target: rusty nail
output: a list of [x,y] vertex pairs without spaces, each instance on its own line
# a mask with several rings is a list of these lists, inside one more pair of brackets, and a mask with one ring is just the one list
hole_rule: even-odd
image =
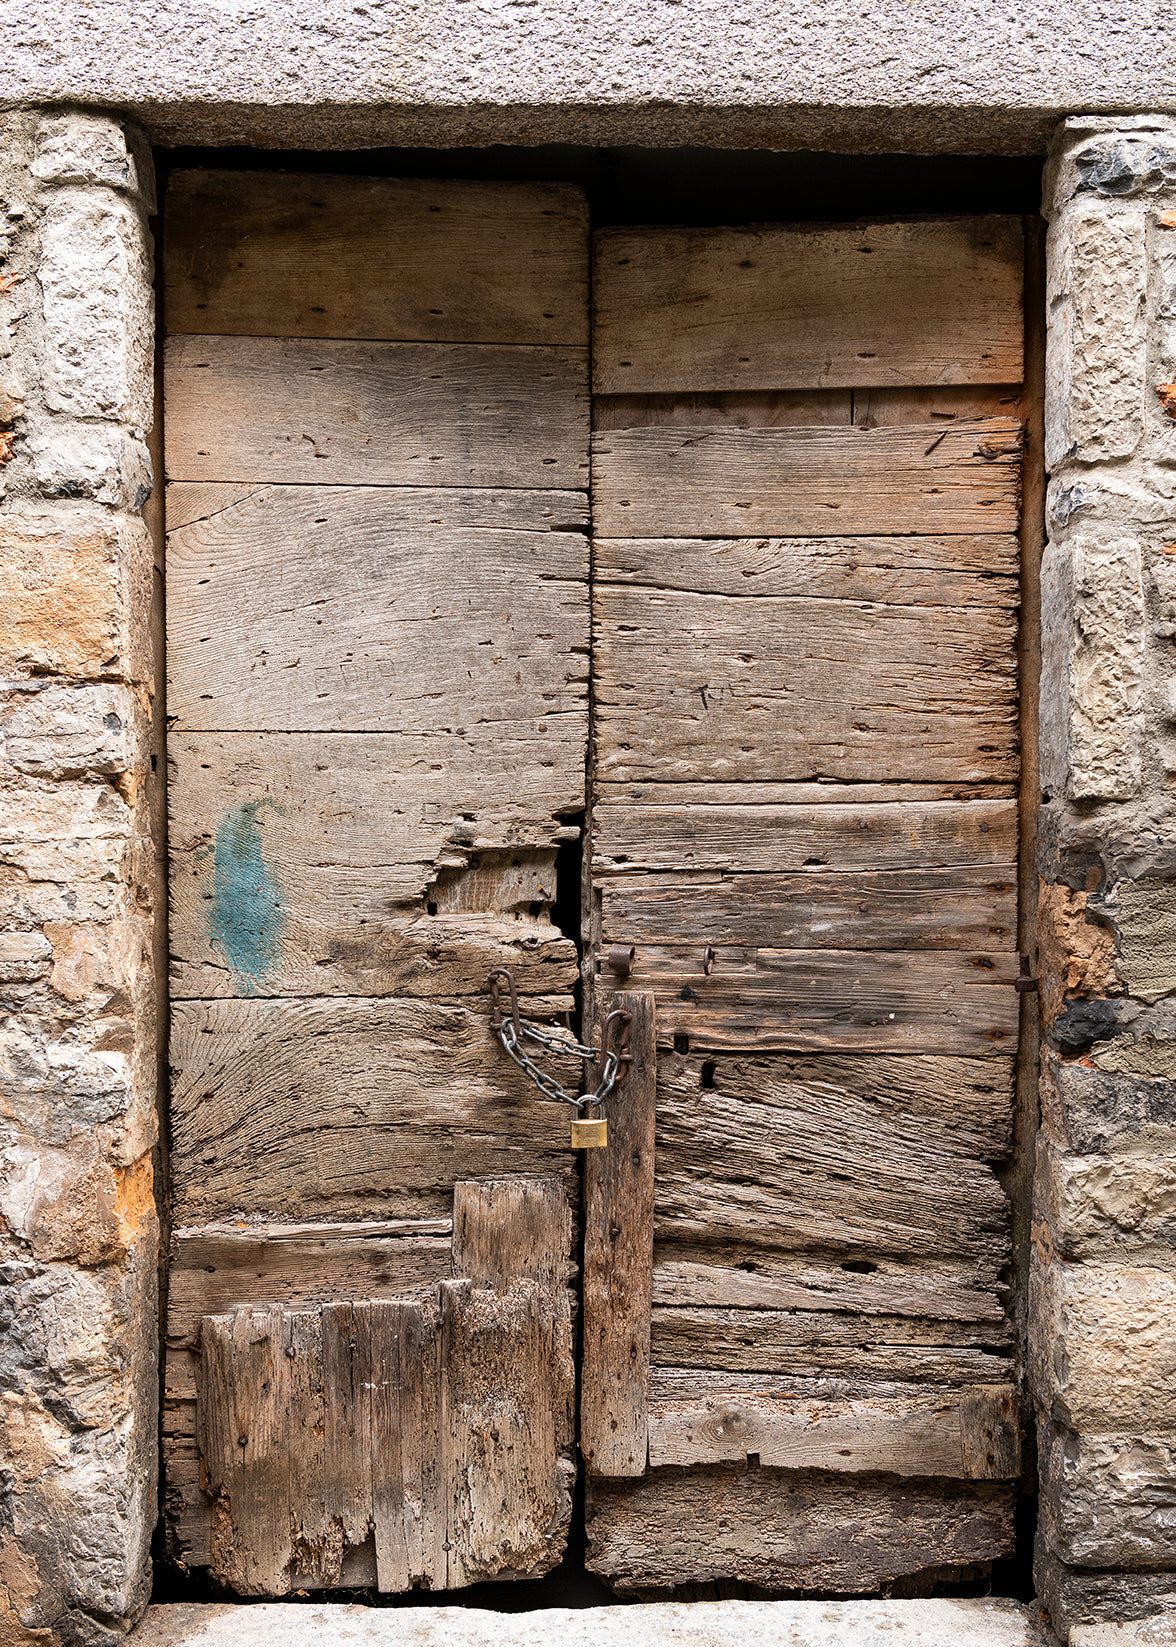
[[1039,980],[1031,974],[1030,958],[1026,955],[1020,955],[1019,977],[1014,981],[1016,990],[1020,993],[1037,992],[1039,985]]
[[618,945],[610,946],[607,958],[607,965],[610,970],[621,979],[627,978],[632,969],[635,959],[635,946]]

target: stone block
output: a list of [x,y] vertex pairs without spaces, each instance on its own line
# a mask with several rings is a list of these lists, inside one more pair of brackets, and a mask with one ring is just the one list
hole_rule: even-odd
[[1140,544],[1124,537],[1110,542],[1085,537],[1048,544],[1042,567],[1041,765],[1043,785],[1074,800],[1128,799],[1138,792],[1142,776],[1144,724],[1142,709],[1146,633]]
[[[1047,1049],[1042,1058],[1041,1094],[1042,1134],[1077,1155],[1091,1155],[1120,1142],[1128,1144],[1176,1132],[1176,1082],[1104,1070],[1089,1062],[1067,1063]],[[1115,1047],[1114,1041],[1094,1048],[1092,1059]]]
[[113,425],[90,424],[59,418],[27,433],[26,444],[31,461],[33,481],[44,497],[88,499],[128,510],[140,510],[153,491],[154,479],[151,462],[144,440],[136,432]]
[[1070,1647],[1176,1647],[1176,1617],[1154,1617],[1141,1622],[1102,1623],[1090,1626],[1082,1626],[1073,1632],[1070,1639]]
[[1078,115],[1066,118],[1045,172],[1043,194],[1047,211],[1058,212],[1069,202],[1082,197],[1109,200],[1139,199],[1176,188],[1176,123],[1160,114],[1126,114],[1107,116]]
[[1039,1425],[1040,1533],[1045,1546],[1064,1564],[1077,1567],[1172,1569],[1176,1564],[1176,1434],[1089,1436],[1047,1423]]
[[1034,1560],[1034,1578],[1037,1597],[1053,1629],[1063,1639],[1078,1626],[1107,1622],[1115,1623],[1161,1617],[1176,1612],[1176,1571],[1105,1571],[1065,1566],[1039,1539]]
[[155,210],[154,168],[149,146],[137,128],[101,113],[78,110],[43,115],[39,120],[35,157],[30,168],[33,177],[46,184],[95,184],[117,189],[138,199],[149,213]]
[[121,1261],[142,1230],[144,1216],[154,1216],[154,1173],[150,1154],[126,1168],[110,1162],[104,1150],[106,1128],[76,1133],[65,1147],[47,1146],[27,1138],[0,1119],[0,1213],[14,1239],[27,1246],[36,1260],[47,1262],[69,1260],[88,1266]]
[[152,285],[152,255],[142,215],[134,205],[108,193],[69,188],[50,196],[43,216],[38,277],[42,290],[44,314],[42,388],[49,410],[79,418],[112,419],[149,431],[153,416],[154,307]]
[[1099,1069],[1110,1073],[1139,1077],[1161,1084],[1176,1082],[1176,1021],[1171,1013],[1143,1015],[1122,1033],[1117,1034],[1091,1050],[1091,1061]]
[[1165,1136],[1119,1142],[1109,1154],[1076,1155],[1060,1149],[1045,1136],[1039,1137],[1035,1186],[1035,1223],[1045,1220],[1055,1254],[1070,1259],[1116,1258],[1164,1263],[1176,1260],[1176,1129],[1169,1129]]
[[[83,1269],[74,1264],[40,1264],[11,1255],[0,1266],[0,1385],[9,1393],[1,1413],[16,1462],[6,1506],[9,1528],[34,1580],[14,1610],[24,1630],[54,1630],[53,1641],[113,1641],[122,1635],[118,1620],[134,1618],[146,1602],[150,1579],[148,1548],[154,1520],[156,1395],[155,1272],[157,1233],[154,1217],[144,1222],[122,1262]],[[107,1633],[86,1636],[87,1621]]]
[[1069,1263],[1055,1254],[1052,1230],[1037,1228],[1030,1284],[1030,1373],[1037,1404],[1055,1420],[1089,1439],[1106,1434],[1176,1432],[1176,1272],[1153,1264]]
[[1142,207],[1079,202],[1069,207],[1051,227],[1047,260],[1046,464],[1052,471],[1068,459],[1089,462],[1132,456],[1143,436],[1147,387],[1147,291],[1146,218]]
[[20,682],[0,691],[0,759],[19,772],[57,780],[89,776],[118,777],[136,770],[148,759],[146,707],[140,694],[130,687],[114,682],[71,686],[37,680]]
[[1119,966],[1130,993],[1146,1002],[1154,1002],[1176,990],[1176,882],[1151,878],[1117,883],[1113,897],[1113,915],[1119,936]]
[[68,505],[32,507],[0,516],[0,605],[6,617],[0,633],[0,674],[65,675],[76,678],[114,677],[141,681],[149,678],[151,667],[150,615],[152,587],[152,544],[143,522],[100,509]]

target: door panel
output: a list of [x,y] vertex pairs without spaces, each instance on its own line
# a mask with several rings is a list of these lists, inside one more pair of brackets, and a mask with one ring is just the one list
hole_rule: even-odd
[[[645,1163],[651,1215],[648,1364],[624,1409],[646,1423],[619,1460],[587,1429],[589,1565],[627,1592],[735,1578],[766,1588],[861,1592],[923,1569],[963,1575],[1010,1550],[1019,1447],[1014,1329],[1008,1312],[1009,1206],[994,1169],[1011,1151],[1017,1026],[1018,541],[1022,418],[1021,228],[1015,220],[977,219],[831,230],[624,230],[599,233],[595,246],[594,695],[588,993],[598,1019],[619,999],[650,999],[656,1021],[655,1150]],[[585,1245],[585,1346],[606,1342],[594,1315],[608,1305],[607,1256]]]
[[[503,1055],[487,1024],[485,975],[510,965],[530,1014],[556,1019],[574,1007],[576,945],[551,922],[559,847],[578,838],[585,793],[588,652],[586,216],[575,189],[226,173],[179,173],[167,203],[165,405],[167,469],[172,1016],[171,1194],[174,1215],[164,1449],[173,1549],[245,1593],[345,1584],[445,1586],[546,1571],[561,1558],[571,1504],[570,1206],[579,1199],[565,1119]],[[502,1177],[561,1208],[537,1276],[527,1218],[501,1218]],[[493,1239],[453,1216],[458,1183],[492,1201]]]

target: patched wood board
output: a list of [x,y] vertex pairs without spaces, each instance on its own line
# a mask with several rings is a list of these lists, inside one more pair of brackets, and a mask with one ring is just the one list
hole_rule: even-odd
[[594,394],[592,400],[593,429],[606,430],[662,425],[682,427],[765,427],[850,425],[853,421],[854,394],[847,389],[826,390],[740,391],[699,394]]
[[758,597],[753,601],[724,595],[604,586],[594,592],[594,691],[597,770],[604,781],[770,781],[811,779],[993,781],[1015,777],[1017,770],[1016,614],[998,607],[910,607],[825,599]]
[[646,589],[744,597],[798,597],[859,601],[902,606],[1018,606],[1019,543],[1015,537],[975,535],[946,537],[665,539],[596,539],[593,545],[594,574],[600,584],[636,585]]
[[577,831],[558,816],[582,804],[584,717],[534,736],[449,738],[384,734],[170,733],[168,738],[172,988],[174,997],[237,995],[451,995],[479,993],[492,966],[509,965],[530,995],[571,988],[577,967],[574,947],[546,918],[557,889],[553,869],[557,843]]
[[602,946],[683,943],[810,949],[992,949],[1015,944],[1017,873],[1015,864],[999,866],[960,865],[924,870],[836,871],[808,868],[790,874],[676,875],[605,877],[600,882]]
[[460,741],[567,743],[572,766],[582,768],[585,746],[589,627],[587,538],[574,530],[545,530],[551,514],[537,497],[529,527],[493,523],[493,507],[469,524],[468,493],[459,493],[451,510],[443,491],[402,500],[395,488],[299,486],[262,488],[168,533],[168,713],[177,729],[405,732],[459,747]]
[[166,459],[168,479],[350,485],[565,488],[587,485],[588,406],[586,353],[582,348],[376,342],[287,338],[171,336],[165,345]]
[[792,871],[814,866],[843,872],[958,865],[1003,866],[1016,860],[1017,810],[1014,800],[880,800],[838,804],[838,785],[825,788],[828,804],[813,804],[808,795],[797,802],[736,803],[732,794],[736,786],[715,786],[715,804],[707,804],[704,785],[678,801],[675,786],[658,784],[605,790],[592,807],[593,865],[596,875],[655,870]]
[[1023,371],[1023,232],[1019,218],[990,216],[830,227],[620,228],[600,232],[594,242],[594,387],[597,393],[846,387],[962,383],[1019,383]]
[[654,1470],[638,1481],[590,1481],[587,1500],[588,1566],[623,1592],[733,1579],[770,1589],[868,1594],[899,1577],[933,1566],[973,1571],[976,1565],[1013,1553],[1016,1488],[1002,1484],[877,1480],[816,1472],[755,1469],[742,1464]]
[[649,1463],[651,1467],[759,1459],[760,1466],[858,1473],[873,1471],[913,1478],[930,1476],[974,1480],[1007,1479],[1018,1475],[1020,1458],[1016,1406],[1012,1386],[1004,1385],[908,1397],[820,1403],[772,1396],[707,1395],[677,1404],[653,1404],[649,1416]]
[[710,1245],[669,1237],[658,1242],[654,1251],[652,1298],[656,1305],[842,1312],[856,1317],[895,1316],[979,1324],[988,1343],[1003,1343],[1011,1337],[1011,1324],[995,1292],[1000,1277],[996,1257],[987,1262],[973,1258],[893,1257],[876,1250],[871,1258],[845,1258],[834,1253],[806,1252],[795,1254],[748,1240]]
[[683,430],[659,426],[597,433],[593,438],[593,507],[596,532],[610,538],[927,535],[992,533],[1007,536],[1018,531],[1021,425],[1016,419],[991,419],[930,429],[924,424],[870,430],[831,428],[718,428]]
[[581,191],[569,185],[182,169],[169,179],[164,264],[166,320],[169,332],[537,344],[587,343],[587,206]]
[[978,1288],[993,1285],[1009,1251],[1009,1202],[989,1162],[1006,1156],[1012,1144],[1012,1058],[833,1056],[699,1059],[665,1057],[659,1070],[656,1160],[655,1234],[658,1242],[693,1242],[709,1248],[717,1265],[729,1261],[725,1243],[777,1252],[838,1254],[840,1261],[962,1262],[974,1266]]
[[[628,980],[630,987],[652,993],[656,1001],[658,1044],[665,1048],[684,1036],[695,1050],[893,1052],[996,1056],[1015,1052],[1018,1030],[1017,957],[1009,952],[721,949],[709,975],[704,969],[703,945],[677,948],[645,945]],[[604,995],[615,981],[598,955],[596,987]]]
[[[240,1000],[177,1002],[172,1015],[172,1172],[175,1218],[187,1226],[231,1217],[283,1219],[447,1216],[456,1179],[520,1173],[560,1175],[573,1202],[577,1195],[566,1107],[543,1097],[506,1056],[489,1026],[485,999],[462,1006],[419,1000]],[[570,997],[526,1000],[526,1015],[548,1021],[571,1008]],[[555,1078],[575,1087],[581,1074],[578,1063],[553,1057]]]

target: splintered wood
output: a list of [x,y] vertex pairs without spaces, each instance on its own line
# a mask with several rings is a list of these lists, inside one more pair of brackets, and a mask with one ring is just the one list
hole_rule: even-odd
[[[630,1592],[732,1577],[773,1589],[867,1591],[926,1566],[962,1572],[1009,1552],[1020,1437],[1006,1280],[1011,1255],[1009,1207],[994,1168],[1011,1150],[1013,1065],[1017,1042],[1018,537],[1023,434],[1021,225],[1014,219],[974,219],[822,229],[617,229],[597,236],[594,293],[594,697],[589,991],[598,1017],[617,1001],[653,996],[658,1046],[648,1369],[622,1336],[588,1383],[595,1334],[591,1211],[585,1253],[585,1419],[590,1567]],[[602,1446],[593,1389],[623,1389],[640,1369],[642,1466],[630,1436],[637,1407],[623,1395],[610,1416],[626,1443]],[[623,1239],[626,1165],[609,1189]],[[618,979],[608,957],[633,949],[632,969]]]
[[[570,1515],[574,1387],[567,1252],[571,1232],[567,1199],[555,1182],[513,1180],[456,1186],[454,1267],[475,1272],[442,1282],[421,1298],[326,1302],[315,1309],[243,1304],[228,1315],[205,1314],[200,1322],[196,1388],[196,1438],[210,1514],[208,1561],[218,1579],[245,1594],[276,1595],[348,1582],[375,1583],[380,1590],[454,1587],[489,1578],[535,1576],[559,1562]],[[479,1263],[479,1254],[495,1252],[494,1264]]]
[[[565,1270],[572,1239],[566,1208],[544,1235],[562,1243],[539,1276],[510,1267],[536,1232],[493,1224],[509,1286],[452,1263],[447,1232],[457,1179],[549,1173],[574,1198],[579,1188],[563,1116],[504,1055],[487,1022],[486,973],[510,966],[529,1014],[557,1023],[575,1008],[576,946],[552,921],[561,848],[578,841],[585,798],[589,656],[587,223],[584,197],[572,187],[198,171],[172,174],[165,256],[172,1038],[171,1191],[180,1230],[173,1255],[164,1444],[169,1516],[175,1553],[245,1593],[375,1582],[390,1590],[544,1571],[561,1556],[570,1506],[570,1351]],[[282,1375],[264,1385],[261,1454],[215,1415],[248,1408],[268,1355]],[[203,1382],[206,1496],[200,1484],[193,1398]],[[324,1406],[352,1416],[323,1429]]]

